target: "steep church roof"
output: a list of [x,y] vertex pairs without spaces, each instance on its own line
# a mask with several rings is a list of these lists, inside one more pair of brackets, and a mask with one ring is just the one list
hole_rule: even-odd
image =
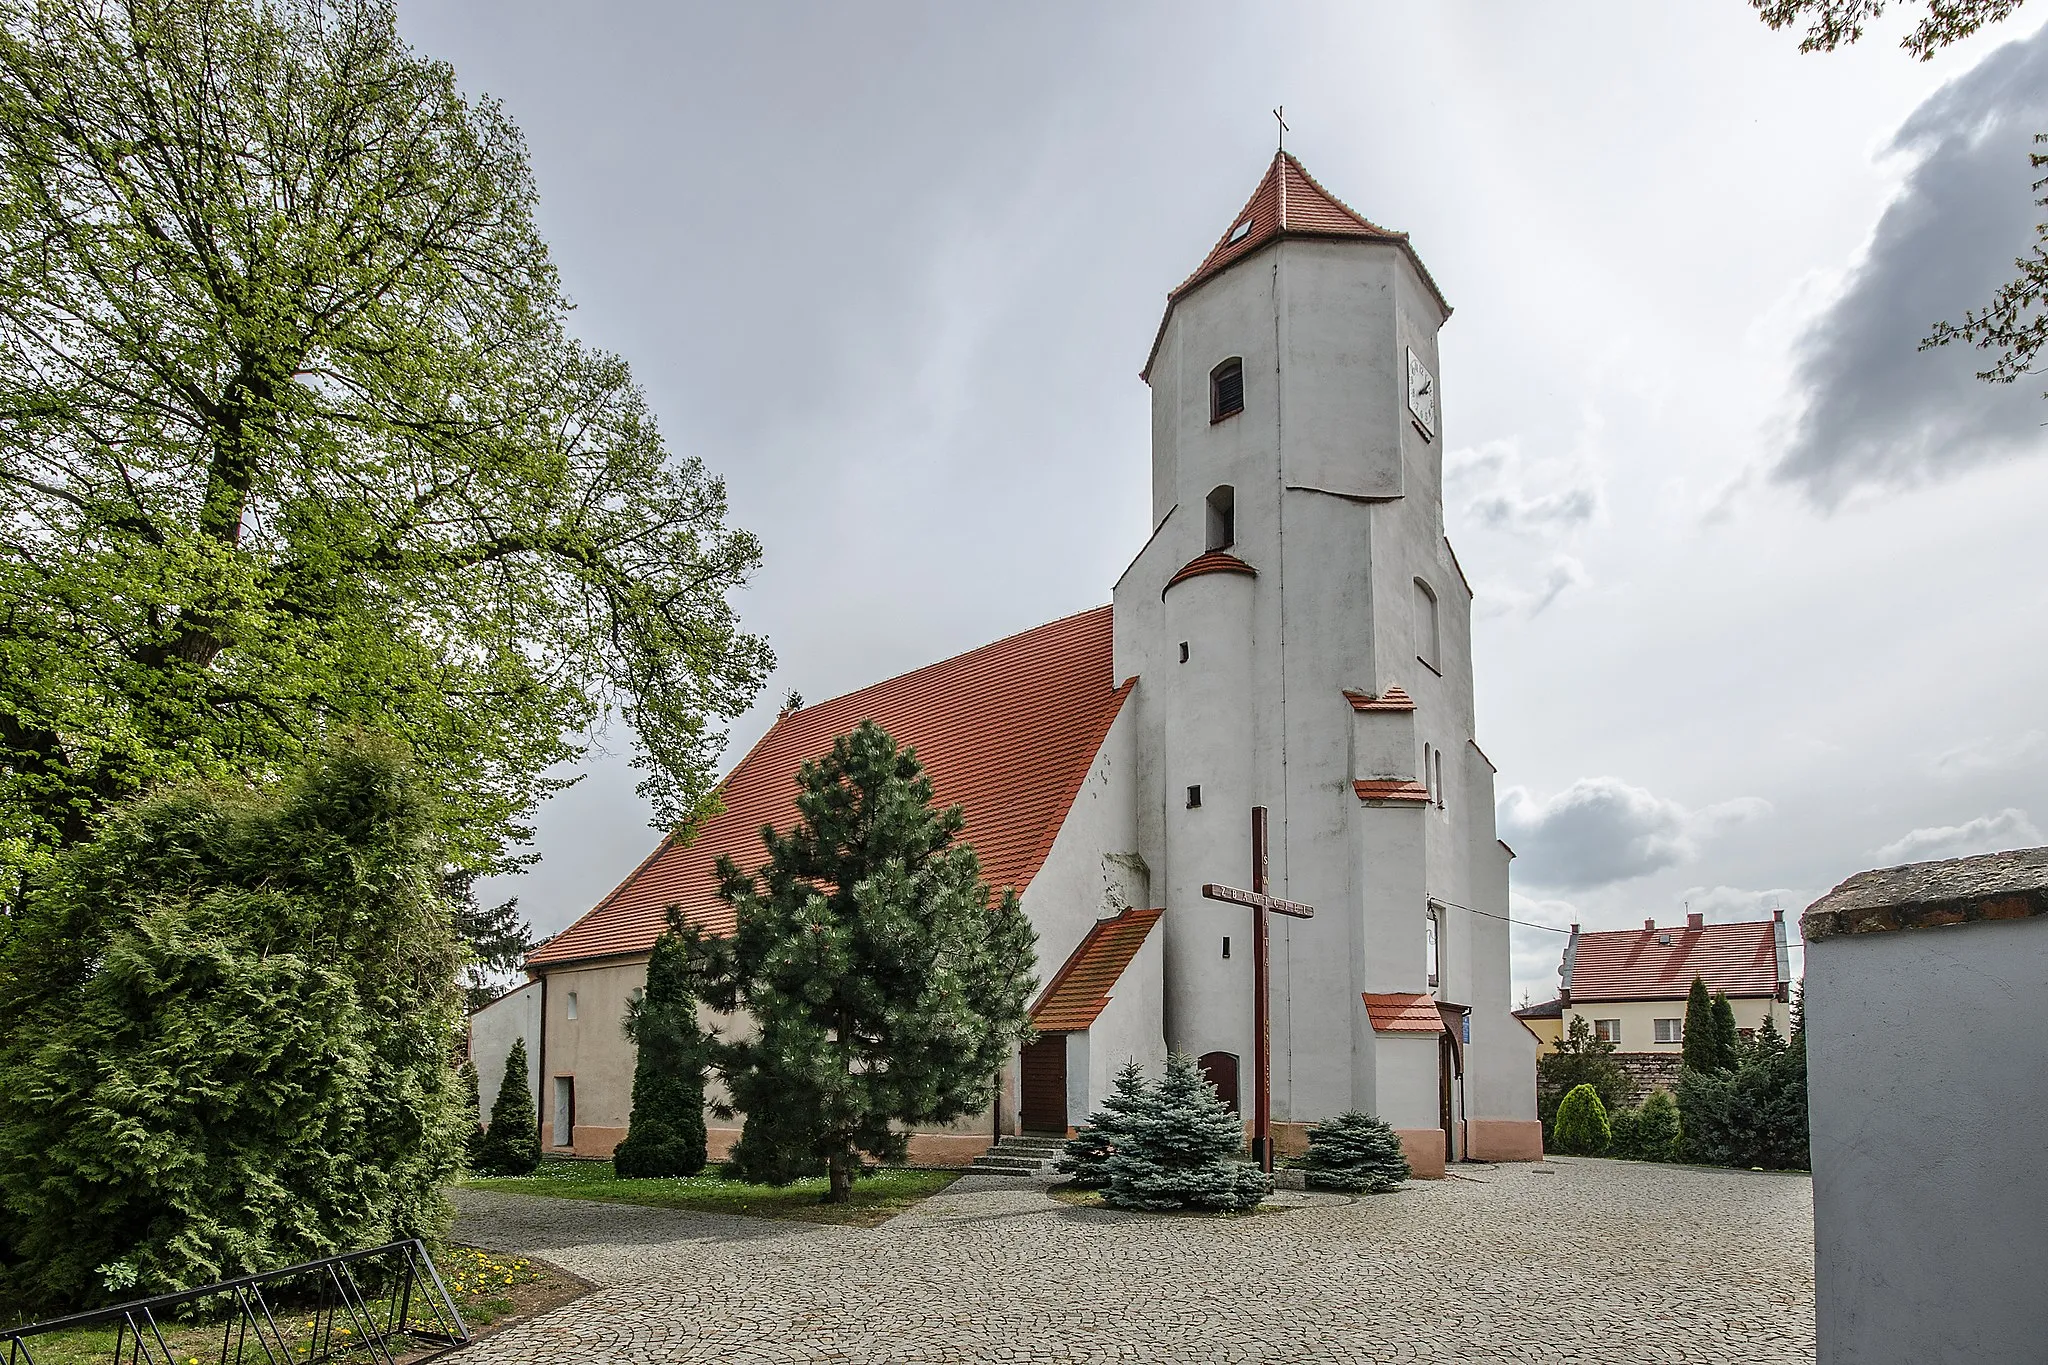
[[919,755],[940,805],[961,804],[966,821],[962,839],[974,846],[990,888],[1024,890],[1042,863],[1131,684],[1117,685],[1113,676],[1111,607],[1105,606],[1048,624],[853,693],[783,715],[718,787],[724,810],[702,822],[687,843],[672,835],[593,909],[527,957],[529,967],[646,953],[665,928],[670,904],[710,933],[730,932],[731,910],[718,896],[717,859],[728,854],[749,870],[766,860],[759,832],[767,823],[785,829],[794,822],[799,766],[829,752],[835,739],[870,719]]
[[1267,245],[1283,238],[1368,240],[1400,245],[1447,317],[1452,311],[1411,245],[1408,234],[1375,224],[1326,191],[1301,165],[1295,157],[1283,151],[1277,152],[1263,179],[1207,257],[1187,279],[1169,293],[1167,307],[1141,377],[1148,379],[1174,305],[1202,284]]

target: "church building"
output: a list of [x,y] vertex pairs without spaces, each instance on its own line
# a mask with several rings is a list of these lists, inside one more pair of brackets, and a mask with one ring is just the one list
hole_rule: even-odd
[[[1062,1133],[1086,1120],[1127,1058],[1158,1074],[1169,1049],[1196,1056],[1223,1099],[1251,1120],[1258,1088],[1254,911],[1208,891],[1253,886],[1252,808],[1264,808],[1267,891],[1314,914],[1268,914],[1268,1080],[1276,1150],[1300,1151],[1307,1125],[1350,1109],[1374,1112],[1400,1130],[1418,1177],[1441,1174],[1445,1161],[1538,1159],[1533,1036],[1511,1013],[1507,847],[1495,837],[1494,770],[1475,740],[1469,589],[1443,531],[1439,332],[1451,311],[1406,234],[1377,226],[1332,197],[1283,151],[1206,259],[1172,293],[1142,374],[1152,393],[1152,508],[1145,541],[1103,605],[844,696],[785,713],[721,783],[722,810],[686,841],[667,838],[598,905],[528,957],[529,982],[473,1018],[472,1043],[488,1110],[513,1036],[526,1036],[545,1149],[604,1156],[626,1133],[634,1053],[619,1025],[671,906],[714,933],[731,923],[717,892],[717,858],[764,862],[758,829],[794,823],[798,768],[864,719],[918,752],[941,804],[958,803],[991,888],[1015,887],[1038,935],[1040,989],[1032,1010],[1038,1038],[1012,1058],[991,1111],[947,1130],[914,1135],[913,1161],[965,1164],[1003,1133]],[[713,1126],[714,1158],[738,1132]]]

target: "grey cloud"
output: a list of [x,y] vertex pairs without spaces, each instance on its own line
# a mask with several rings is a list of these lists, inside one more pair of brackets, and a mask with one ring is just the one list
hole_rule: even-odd
[[2048,732],[2038,729],[2030,729],[2013,738],[2004,740],[1985,738],[1954,747],[1936,755],[1930,760],[1929,767],[1936,776],[1950,780],[1966,779],[2011,769],[2037,762],[2048,753]]
[[2028,159],[2034,134],[2048,130],[2048,26],[2030,38],[2003,46],[1923,103],[1897,133],[1891,150],[1918,158],[1899,195],[1881,217],[1869,249],[1841,295],[1797,343],[1798,385],[1807,400],[1788,449],[1772,472],[1776,480],[1797,486],[1817,504],[1832,508],[1854,492],[1908,487],[1992,460],[2042,448],[2048,409],[2037,384],[1991,385],[1974,377],[1987,363],[1983,353],[1963,345],[1920,353],[1918,344],[1939,320],[1959,321],[1965,309],[1984,305],[2032,242],[2037,214]]
[[1758,798],[1742,798],[1696,810],[1615,777],[1582,778],[1550,798],[1538,800],[1526,788],[1512,787],[1501,796],[1497,811],[1500,834],[1518,852],[1517,871],[1537,886],[1582,889],[1628,880],[1691,861],[1698,856],[1700,842],[1730,826],[1767,815],[1772,807]]
[[1873,856],[1887,865],[1924,861],[2040,845],[2044,837],[2024,810],[2007,808],[1996,813],[1975,818],[1958,825],[1917,828],[1874,851]]
[[1462,501],[1466,514],[1488,529],[1524,534],[1561,536],[1596,520],[1603,508],[1604,487],[1596,473],[1575,461],[1525,459],[1517,441],[1493,441],[1476,448],[1452,452],[1445,463],[1446,501]]
[[1484,618],[1514,615],[1533,617],[1544,611],[1568,589],[1588,582],[1588,575],[1582,563],[1570,555],[1560,554],[1551,559],[1536,582],[1527,586],[1492,583],[1484,584],[1478,595],[1478,613]]

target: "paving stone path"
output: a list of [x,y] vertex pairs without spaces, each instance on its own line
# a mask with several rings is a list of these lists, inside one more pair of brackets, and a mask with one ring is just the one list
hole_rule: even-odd
[[1384,1361],[1407,1362],[1811,1362],[1814,1358],[1810,1180],[1797,1176],[1555,1158],[1546,1168],[1500,1165],[1362,1200],[1322,1201],[1237,1219],[1144,1216],[1058,1204],[1033,1182],[973,1176],[877,1229],[838,1228],[459,1190],[458,1237],[487,1247],[541,1255],[600,1287],[580,1300],[488,1339],[464,1355],[468,1364],[643,1361],[820,1362],[1142,1361],[1147,1362]]

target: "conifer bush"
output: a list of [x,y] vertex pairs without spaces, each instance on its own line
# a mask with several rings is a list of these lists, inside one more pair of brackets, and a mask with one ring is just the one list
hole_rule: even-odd
[[1411,1170],[1397,1133],[1391,1126],[1371,1115],[1353,1110],[1314,1126],[1308,1132],[1308,1154],[1292,1163],[1306,1172],[1305,1181],[1310,1187],[1375,1194],[1393,1189],[1409,1178]]
[[707,1134],[704,1116],[706,1039],[697,1019],[697,1001],[689,979],[692,933],[671,930],[656,941],[649,964],[644,992],[628,1009],[626,1032],[637,1047],[628,1134],[613,1153],[613,1173],[622,1178],[691,1176],[704,1169],[707,1153]]
[[440,1235],[449,1214],[441,1188],[459,1167],[465,1115],[450,1050],[459,1026],[461,948],[442,887],[444,810],[400,746],[359,737],[337,743],[291,780],[257,791],[198,786],[171,789],[117,812],[95,837],[42,866],[0,924],[0,1303],[52,1307],[183,1289],[399,1238]]
[[1147,1094],[1147,1086],[1137,1062],[1132,1058],[1121,1068],[1101,1106],[1089,1116],[1086,1124],[1065,1145],[1055,1169],[1070,1176],[1072,1184],[1082,1188],[1099,1189],[1107,1185],[1109,1178],[1107,1164],[1125,1130],[1126,1121]]
[[1599,1155],[1607,1150],[1611,1142],[1611,1130],[1605,1107],[1591,1085],[1580,1085],[1564,1096],[1558,1110],[1555,1126],[1555,1146],[1560,1153],[1579,1155]]
[[519,1176],[533,1173],[540,1161],[537,1112],[528,1085],[528,1054],[523,1036],[515,1040],[508,1055],[500,1085],[492,1107],[490,1122],[478,1144],[474,1169],[480,1174],[495,1176]]
[[466,1058],[458,1069],[458,1077],[462,1099],[464,1140],[463,1147],[463,1164],[466,1169],[473,1170],[484,1131],[481,1116],[479,1075],[473,1061]]
[[1806,1060],[1803,1029],[1796,1029],[1789,1041],[1778,1034],[1774,1021],[1770,1021],[1742,1048],[1739,1065],[1727,1072],[1682,1071],[1677,1100],[1684,1128],[1679,1148],[1684,1159],[1704,1164],[1772,1169],[1810,1169]]
[[1103,1201],[1112,1207],[1156,1211],[1187,1209],[1242,1211],[1254,1207],[1272,1188],[1264,1172],[1239,1158],[1244,1146],[1242,1122],[1221,1101],[1191,1055],[1170,1054],[1163,1079],[1137,1099],[1120,1125],[1119,1142],[1104,1164],[1108,1182],[1103,1191]]
[[1611,1155],[1638,1160],[1666,1162],[1677,1160],[1681,1131],[1680,1116],[1677,1104],[1670,1092],[1654,1088],[1639,1106],[1617,1111],[1610,1116]]

